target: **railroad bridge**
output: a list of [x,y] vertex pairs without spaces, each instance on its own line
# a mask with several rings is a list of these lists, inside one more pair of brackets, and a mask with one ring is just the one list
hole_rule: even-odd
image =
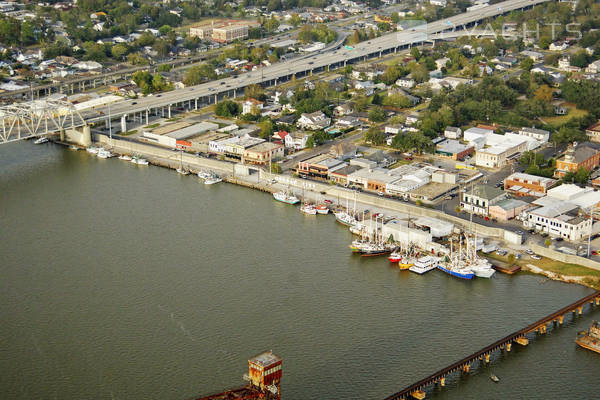
[[408,399],[412,397],[420,399],[424,398],[426,394],[425,389],[429,386],[437,384],[443,387],[448,376],[457,371],[468,373],[472,364],[478,361],[482,362],[489,363],[491,354],[497,351],[503,351],[510,352],[513,342],[525,346],[529,344],[528,334],[535,332],[539,334],[546,334],[549,324],[563,325],[564,317],[569,314],[579,315],[583,313],[584,306],[589,303],[591,308],[600,305],[600,291],[597,291],[525,327],[515,332],[448,366],[388,397],[384,400],[393,400]]

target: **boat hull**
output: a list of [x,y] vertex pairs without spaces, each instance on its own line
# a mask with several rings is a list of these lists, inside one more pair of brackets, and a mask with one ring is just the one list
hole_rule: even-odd
[[473,273],[463,273],[455,271],[453,271],[444,267],[438,264],[437,268],[446,273],[452,276],[463,279],[470,280],[474,278],[475,274]]
[[496,271],[490,268],[488,271],[488,269],[482,270],[478,270],[474,271],[474,273],[476,277],[485,278],[491,278],[494,274],[495,272]]
[[600,354],[600,340],[598,339],[594,339],[586,335],[576,339],[576,344],[583,348]]

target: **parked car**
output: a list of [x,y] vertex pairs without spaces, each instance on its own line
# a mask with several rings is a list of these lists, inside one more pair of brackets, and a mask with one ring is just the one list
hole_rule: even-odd
[[327,199],[325,199],[324,202],[328,204],[333,204],[333,202],[331,200]]
[[497,255],[504,256],[508,253],[507,252],[506,250],[497,250],[496,253]]
[[523,235],[525,233],[523,231],[519,230],[515,232],[515,233],[519,235]]
[[541,260],[542,257],[538,255],[534,254],[530,256],[532,257],[531,258],[535,260]]
[[600,255],[600,253],[598,251],[594,250],[592,250],[591,253],[593,255]]
[[534,253],[531,249],[527,249],[526,248],[525,253],[529,255],[533,255]]

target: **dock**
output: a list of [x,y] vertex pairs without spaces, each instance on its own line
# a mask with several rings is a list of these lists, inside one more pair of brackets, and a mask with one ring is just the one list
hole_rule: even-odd
[[591,309],[595,305],[600,307],[600,291],[597,291],[569,305],[560,309],[549,315],[519,330],[504,337],[474,353],[452,364],[417,382],[410,385],[398,392],[385,398],[385,400],[407,400],[411,397],[421,399],[425,397],[427,387],[433,385],[438,384],[443,387],[447,378],[455,372],[469,373],[471,366],[478,361],[486,364],[490,362],[490,358],[493,352],[502,351],[510,352],[513,342],[526,347],[529,343],[529,339],[527,335],[532,333],[543,334],[547,332],[548,327],[555,324],[559,326],[563,324],[564,318],[567,314],[581,315],[583,312],[583,308],[588,302]]

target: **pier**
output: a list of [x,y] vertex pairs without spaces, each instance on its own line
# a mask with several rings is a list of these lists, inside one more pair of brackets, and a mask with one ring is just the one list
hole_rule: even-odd
[[450,365],[388,397],[384,400],[393,400],[408,399],[412,397],[421,399],[425,397],[425,390],[428,386],[438,384],[443,387],[448,376],[457,371],[468,373],[470,371],[471,365],[477,361],[489,363],[491,354],[498,350],[510,352],[513,342],[525,347],[529,342],[527,335],[533,332],[540,334],[546,334],[548,327],[548,323],[562,325],[565,316],[570,313],[582,315],[585,304],[590,303],[590,308],[594,306],[600,305],[600,291],[597,291],[531,324],[526,327],[515,332]]

